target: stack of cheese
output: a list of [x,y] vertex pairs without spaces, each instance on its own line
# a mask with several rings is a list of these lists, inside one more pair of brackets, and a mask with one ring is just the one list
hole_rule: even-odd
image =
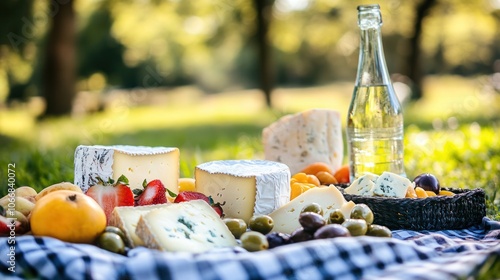
[[409,188],[414,188],[414,184],[408,179],[399,175],[389,172],[384,172],[379,176],[375,174],[368,173],[356,179],[349,187],[345,189],[345,193],[349,194],[367,196],[379,196],[399,198],[404,198]]

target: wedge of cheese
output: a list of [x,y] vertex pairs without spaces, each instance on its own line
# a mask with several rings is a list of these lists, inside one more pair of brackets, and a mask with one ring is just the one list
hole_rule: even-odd
[[290,200],[290,172],[288,167],[284,164],[276,162],[261,160],[223,160],[204,163],[195,167],[195,179],[197,191],[212,197],[215,202],[221,203],[226,217],[236,218],[240,218],[248,222],[253,215],[262,214],[268,214],[282,206]]
[[[270,214],[269,215],[272,219],[273,217],[274,225],[273,231],[291,234],[295,230],[300,227],[300,223],[298,221],[301,211],[305,206],[314,202],[319,204],[323,208],[325,217],[326,218],[329,213],[335,209],[341,209],[341,210],[345,217],[350,217],[350,212],[355,203],[347,203],[342,194],[336,187],[331,186],[329,187],[319,187],[313,188],[303,193],[288,203]],[[347,206],[343,207],[345,203]]]
[[203,252],[214,248],[236,246],[237,243],[234,237],[227,227],[210,205],[202,200],[193,200],[193,201],[171,204],[167,207],[152,210],[140,218],[136,231],[137,236],[143,241],[146,247],[165,251]]
[[315,162],[323,162],[328,164],[334,172],[341,167],[343,159],[343,143],[341,122],[341,118],[338,111],[323,109],[315,109],[291,115],[285,116],[263,129],[262,137],[265,155],[265,159],[273,161],[281,162],[289,166],[291,174],[294,174],[299,172],[308,165]]
[[367,173],[353,181],[350,186],[345,189],[345,193],[349,194],[367,196],[373,196],[373,194],[375,187],[375,183],[379,176],[375,174],[371,173]]
[[373,189],[373,194],[376,196],[380,196],[400,198],[405,198],[408,187],[414,187],[414,183],[411,182],[408,178],[389,172],[383,172],[377,179],[375,182],[375,185]]
[[156,179],[161,180],[165,187],[175,193],[178,193],[179,163],[179,149],[171,147],[118,146],[87,146],[81,145],[76,148],[74,162],[74,182],[85,192],[91,186],[97,183],[96,177],[99,177],[106,181],[109,178],[116,180],[123,174],[128,178],[131,189],[142,188],[142,184],[144,180],[150,181]]
[[160,208],[167,207],[172,204],[163,204],[143,206],[127,206],[115,207],[112,213],[109,223],[110,226],[114,226],[120,228],[124,232],[127,239],[129,243],[132,248],[139,246],[144,246],[144,242],[136,235],[135,231],[140,218],[142,216],[150,212],[151,210]]

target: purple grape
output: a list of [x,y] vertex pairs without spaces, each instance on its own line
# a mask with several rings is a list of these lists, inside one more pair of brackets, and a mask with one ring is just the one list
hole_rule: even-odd
[[414,179],[415,185],[415,187],[420,187],[425,190],[427,191],[431,191],[437,194],[439,194],[440,190],[440,184],[438,180],[434,175],[428,173],[424,173],[419,175]]

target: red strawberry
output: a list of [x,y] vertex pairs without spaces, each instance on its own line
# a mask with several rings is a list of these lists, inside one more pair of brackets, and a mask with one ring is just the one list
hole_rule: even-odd
[[174,201],[174,203],[178,203],[187,201],[196,200],[203,200],[210,204],[210,202],[209,198],[205,195],[199,192],[191,191],[181,191],[176,197]]
[[163,204],[168,202],[166,195],[166,191],[167,191],[165,187],[160,180],[153,180],[146,184],[146,179],[143,184],[145,189],[136,196],[136,205],[143,206],[141,205]]
[[108,223],[109,223],[112,211],[115,207],[120,206],[134,206],[134,196],[128,184],[128,179],[123,175],[118,178],[116,183],[110,178],[107,183],[104,183],[101,178],[97,178],[98,184],[91,187],[87,190],[86,194],[94,199],[103,209],[106,215]]
[[194,200],[203,200],[207,202],[219,215],[220,217],[224,217],[222,206],[220,203],[214,203],[212,197],[208,196],[208,197],[202,193],[193,191],[181,191],[176,197],[174,201],[174,203],[184,202]]

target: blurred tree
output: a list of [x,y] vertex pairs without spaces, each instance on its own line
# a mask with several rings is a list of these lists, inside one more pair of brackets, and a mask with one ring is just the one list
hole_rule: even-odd
[[54,2],[58,9],[51,19],[51,23],[48,36],[46,48],[46,55],[43,70],[43,91],[46,101],[46,107],[45,116],[54,116],[63,115],[71,113],[73,100],[75,95],[76,56],[75,37],[76,39],[74,0],[67,0],[66,1]]
[[423,23],[424,19],[429,15],[431,9],[437,4],[438,0],[423,0],[416,6],[415,17],[413,27],[413,33],[409,39],[407,58],[404,59],[406,66],[405,73],[413,82],[412,94],[411,98],[414,100],[419,100],[422,96],[422,84],[423,80],[422,65],[422,57],[421,42]]
[[273,87],[274,80],[273,65],[271,56],[272,50],[268,37],[269,27],[272,16],[272,8],[274,0],[254,0],[254,4],[256,11],[256,23],[257,29],[256,34],[258,46],[259,60],[259,72],[260,86],[265,96],[266,105],[270,108],[272,107],[271,95]]

